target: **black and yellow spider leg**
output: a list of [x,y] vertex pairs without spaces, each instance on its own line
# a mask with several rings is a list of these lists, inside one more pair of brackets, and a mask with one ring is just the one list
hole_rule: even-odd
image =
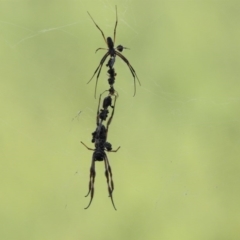
[[120,53],[116,51],[116,53],[121,59],[122,57],[122,59],[128,66],[131,71],[133,76],[137,76],[136,77],[139,83],[139,85],[141,85],[140,80],[139,80],[137,75],[134,69],[127,59]]
[[87,12],[94,23],[95,25],[100,31],[103,37],[106,44],[108,45],[104,34],[102,30],[100,28],[96,23],[92,17],[89,12]]
[[90,83],[93,78],[99,69],[99,67],[100,69],[108,56],[110,54],[107,52],[103,57],[100,62],[100,63],[94,73],[90,80],[87,82],[87,84]]
[[107,157],[106,155],[106,160],[108,167],[108,172],[110,176],[111,191],[113,192],[114,188],[114,185],[112,175],[111,167]]
[[139,85],[141,85],[140,80],[138,78],[136,73],[134,69],[129,62],[123,55],[116,51],[116,55],[118,55],[128,66],[133,76],[134,80],[134,95],[135,97],[136,89],[136,84],[135,77],[136,77],[139,83]]
[[117,6],[115,6],[116,8],[116,21],[114,31],[114,43],[115,45],[116,35],[116,30],[118,22],[117,8]]
[[95,177],[96,173],[95,175],[95,169],[92,168],[92,166],[91,164],[90,171],[90,175],[89,186],[89,190],[85,197],[87,197],[91,191],[92,189],[93,184]]
[[96,123],[98,127],[99,124],[99,115],[100,111],[99,111],[101,99],[102,94],[100,94],[99,99],[98,107],[97,114],[97,120]]
[[96,174],[95,169],[95,155],[93,152],[92,163],[90,170],[90,176],[89,187],[89,191],[87,195],[85,196],[86,198],[89,194],[90,193],[91,193],[90,197],[90,201],[88,205],[85,209],[89,208],[89,206],[90,206],[94,196],[94,183]]
[[109,176],[107,175],[110,174],[111,184],[111,188],[109,185],[109,180],[107,176],[108,188],[109,196],[111,199],[114,209],[117,210],[114,203],[112,194],[114,186],[113,183],[112,176],[111,167],[110,169],[110,173],[109,170],[109,166],[110,168],[109,163],[106,153],[104,157],[105,166],[106,170],[104,171],[108,173],[105,175]]
[[95,89],[95,93],[94,95],[96,99],[96,92],[98,80],[102,67],[105,61],[109,54],[109,52],[107,52],[103,57],[100,62],[99,66],[98,66],[90,80],[87,82],[87,84],[91,81],[97,72],[98,72],[96,80]]
[[109,175],[108,164],[106,158],[104,157],[105,170],[105,174],[107,181],[108,191],[110,192],[111,191],[112,193],[112,189],[109,183]]

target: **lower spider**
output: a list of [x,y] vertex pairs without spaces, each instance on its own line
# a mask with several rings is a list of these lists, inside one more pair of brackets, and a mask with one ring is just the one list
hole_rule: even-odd
[[[116,152],[118,151],[120,147],[119,146],[116,150],[112,150],[112,146],[111,145],[107,140],[108,129],[111,122],[114,114],[115,106],[117,95],[113,95],[115,96],[115,100],[113,106],[111,106],[111,100],[110,102],[109,97],[111,93],[111,91],[109,96],[105,98],[103,102],[103,111],[100,112],[99,110],[101,99],[102,94],[100,95],[97,114],[97,126],[96,131],[92,134],[93,136],[92,142],[96,143],[95,144],[95,149],[90,148],[87,146],[82,142],[81,143],[89,150],[93,151],[92,159],[92,163],[90,169],[90,173],[89,190],[86,196],[86,197],[90,194],[91,197],[88,205],[85,209],[89,208],[93,199],[94,195],[94,183],[96,174],[95,167],[95,161],[104,161],[105,165],[105,174],[107,181],[108,190],[109,196],[111,199],[114,209],[117,210],[114,203],[112,195],[112,193],[114,189],[114,185],[112,177],[112,172],[107,155],[104,151],[112,152]],[[106,110],[108,114],[107,106],[108,108],[110,105],[113,109],[110,117],[105,128],[101,121],[106,120],[106,115],[102,114],[103,117],[101,117],[101,113]]]
[[[95,169],[95,161],[104,161],[105,165],[105,174],[107,181],[109,196],[111,199],[114,209],[117,210],[114,203],[112,193],[114,189],[114,185],[112,177],[112,173],[108,158],[105,152],[106,149],[109,152],[117,152],[120,147],[119,146],[116,150],[112,150],[111,144],[107,142],[101,142],[101,139],[99,142],[95,143],[95,149],[90,148],[86,146],[82,141],[81,143],[89,150],[95,151],[94,152],[92,158],[92,163],[90,169],[90,173],[89,190],[86,196],[84,197],[87,197],[91,192],[91,196],[90,201],[88,205],[85,209],[89,208],[93,199],[94,193],[94,183],[96,174]],[[109,181],[109,175],[110,177],[110,184]]]

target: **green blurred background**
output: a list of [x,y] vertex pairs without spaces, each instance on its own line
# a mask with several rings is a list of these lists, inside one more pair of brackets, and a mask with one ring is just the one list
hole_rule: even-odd
[[[0,1],[0,94],[1,102],[0,127],[1,135],[0,164],[0,239],[36,240],[91,239],[156,239],[205,240],[240,239],[240,178],[239,174],[240,144],[240,82],[240,1],[115,1],[108,0],[86,1],[34,1]],[[87,84],[105,51],[94,52],[99,47],[106,47],[101,35],[87,14],[88,10],[107,36],[112,36],[115,22],[115,5],[118,6],[119,21],[116,44],[121,44],[131,49],[123,52],[135,69],[143,86],[137,86],[137,94],[133,98],[133,79],[127,66],[118,58],[115,66],[117,74],[115,88],[119,92],[114,119],[110,127],[108,138],[114,148],[121,146],[119,152],[107,154],[112,167],[115,186],[114,199],[118,211],[114,211],[108,196],[103,162],[96,163],[97,172],[94,199],[90,209],[84,210],[90,198],[83,198],[88,191],[89,171],[92,153],[81,145],[80,140],[91,146],[91,134],[95,128],[97,101],[94,97],[94,80]],[[106,68],[104,65],[98,84],[98,94],[108,88]]]

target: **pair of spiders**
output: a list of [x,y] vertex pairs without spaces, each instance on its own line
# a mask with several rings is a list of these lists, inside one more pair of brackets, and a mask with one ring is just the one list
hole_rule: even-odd
[[[113,65],[114,65],[116,56],[120,57],[127,65],[133,77],[134,81],[134,97],[136,93],[136,82],[135,78],[137,78],[139,85],[141,85],[136,73],[134,69],[129,62],[121,53],[124,49],[128,49],[119,44],[115,49],[114,46],[116,38],[116,30],[118,22],[117,7],[116,8],[116,21],[114,31],[114,38],[109,37],[105,38],[105,36],[103,32],[93,19],[89,12],[88,13],[95,25],[100,31],[108,48],[99,48],[95,51],[102,50],[107,50],[107,52],[102,58],[97,68],[88,83],[89,83],[97,73],[95,88],[95,93],[94,95],[96,99],[96,94],[98,79],[101,72],[102,67],[108,56],[111,56],[106,66],[109,67],[108,74],[109,72],[109,77],[108,81],[110,85],[109,94],[108,96],[104,98],[101,111],[100,109],[99,111],[102,94],[100,95],[99,100],[97,114],[97,122],[96,120],[97,127],[94,133],[92,134],[93,136],[92,142],[95,143],[95,149],[89,147],[82,142],[81,143],[89,150],[93,151],[92,159],[92,163],[90,169],[90,173],[89,190],[86,197],[90,194],[90,201],[86,209],[90,206],[93,199],[94,193],[94,183],[96,174],[95,169],[95,161],[104,161],[105,165],[105,175],[107,180],[108,192],[115,210],[116,208],[113,200],[112,193],[114,189],[114,185],[112,177],[112,172],[107,155],[105,151],[110,152],[117,152],[120,148],[119,146],[116,150],[112,150],[111,144],[107,141],[107,137],[109,126],[112,120],[114,114],[116,101],[118,95],[113,86],[115,79],[116,74]],[[107,119],[109,111],[108,112],[108,107],[112,107],[112,112],[110,117],[107,122],[106,127],[102,123]],[[112,106],[112,96],[114,96],[114,103]]]

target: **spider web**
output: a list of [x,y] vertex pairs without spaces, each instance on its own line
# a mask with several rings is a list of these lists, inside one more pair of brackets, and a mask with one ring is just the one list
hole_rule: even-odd
[[[37,2],[33,7],[29,1],[13,2],[2,1],[0,5],[1,91],[1,167],[0,178],[2,193],[3,216],[9,216],[1,238],[16,238],[11,226],[23,222],[16,232],[20,238],[29,239],[35,235],[29,230],[34,229],[31,222],[36,222],[36,238],[42,239],[41,234],[56,235],[61,239],[74,233],[78,237],[89,236],[90,226],[96,226],[96,233],[105,232],[100,236],[105,239],[107,226],[112,226],[111,235],[117,239],[131,226],[133,239],[138,239],[137,230],[143,236],[169,236],[165,229],[173,228],[186,240],[188,229],[192,238],[197,239],[187,226],[202,231],[205,225],[212,226],[212,237],[214,233],[213,219],[221,219],[222,223],[234,221],[239,223],[238,214],[229,214],[237,209],[240,196],[238,188],[239,178],[239,101],[239,36],[237,3],[219,3],[209,2],[193,3],[189,1],[152,3],[129,1],[120,2],[107,0],[90,3],[86,1]],[[121,145],[119,152],[107,154],[114,174],[115,189],[113,196],[117,209],[121,209],[118,219],[112,216],[111,202],[107,197],[104,167],[101,162],[96,164],[95,194],[91,208],[87,214],[83,210],[89,199],[82,198],[87,192],[92,152],[81,146],[80,141],[92,148],[91,133],[96,129],[96,115],[99,94],[109,88],[107,81],[107,69],[104,64],[99,80],[96,99],[94,99],[95,78],[86,85],[105,52],[94,52],[99,47],[106,47],[101,34],[87,14],[88,10],[106,36],[112,36],[115,23],[115,4],[118,8],[118,22],[116,44],[130,48],[122,52],[134,68],[141,82],[141,86],[136,82],[137,90],[135,98],[132,74],[124,62],[117,57],[115,68],[117,73],[115,87],[119,94],[114,117],[109,129],[108,141],[116,148]],[[231,236],[231,232],[222,228],[223,235]],[[82,222],[83,226],[76,234],[77,223]],[[56,231],[54,223],[63,229]],[[149,224],[144,224],[146,218],[151,220]],[[98,211],[98,217],[91,214]],[[104,222],[100,216],[107,216]],[[162,226],[161,233],[157,224]]]

